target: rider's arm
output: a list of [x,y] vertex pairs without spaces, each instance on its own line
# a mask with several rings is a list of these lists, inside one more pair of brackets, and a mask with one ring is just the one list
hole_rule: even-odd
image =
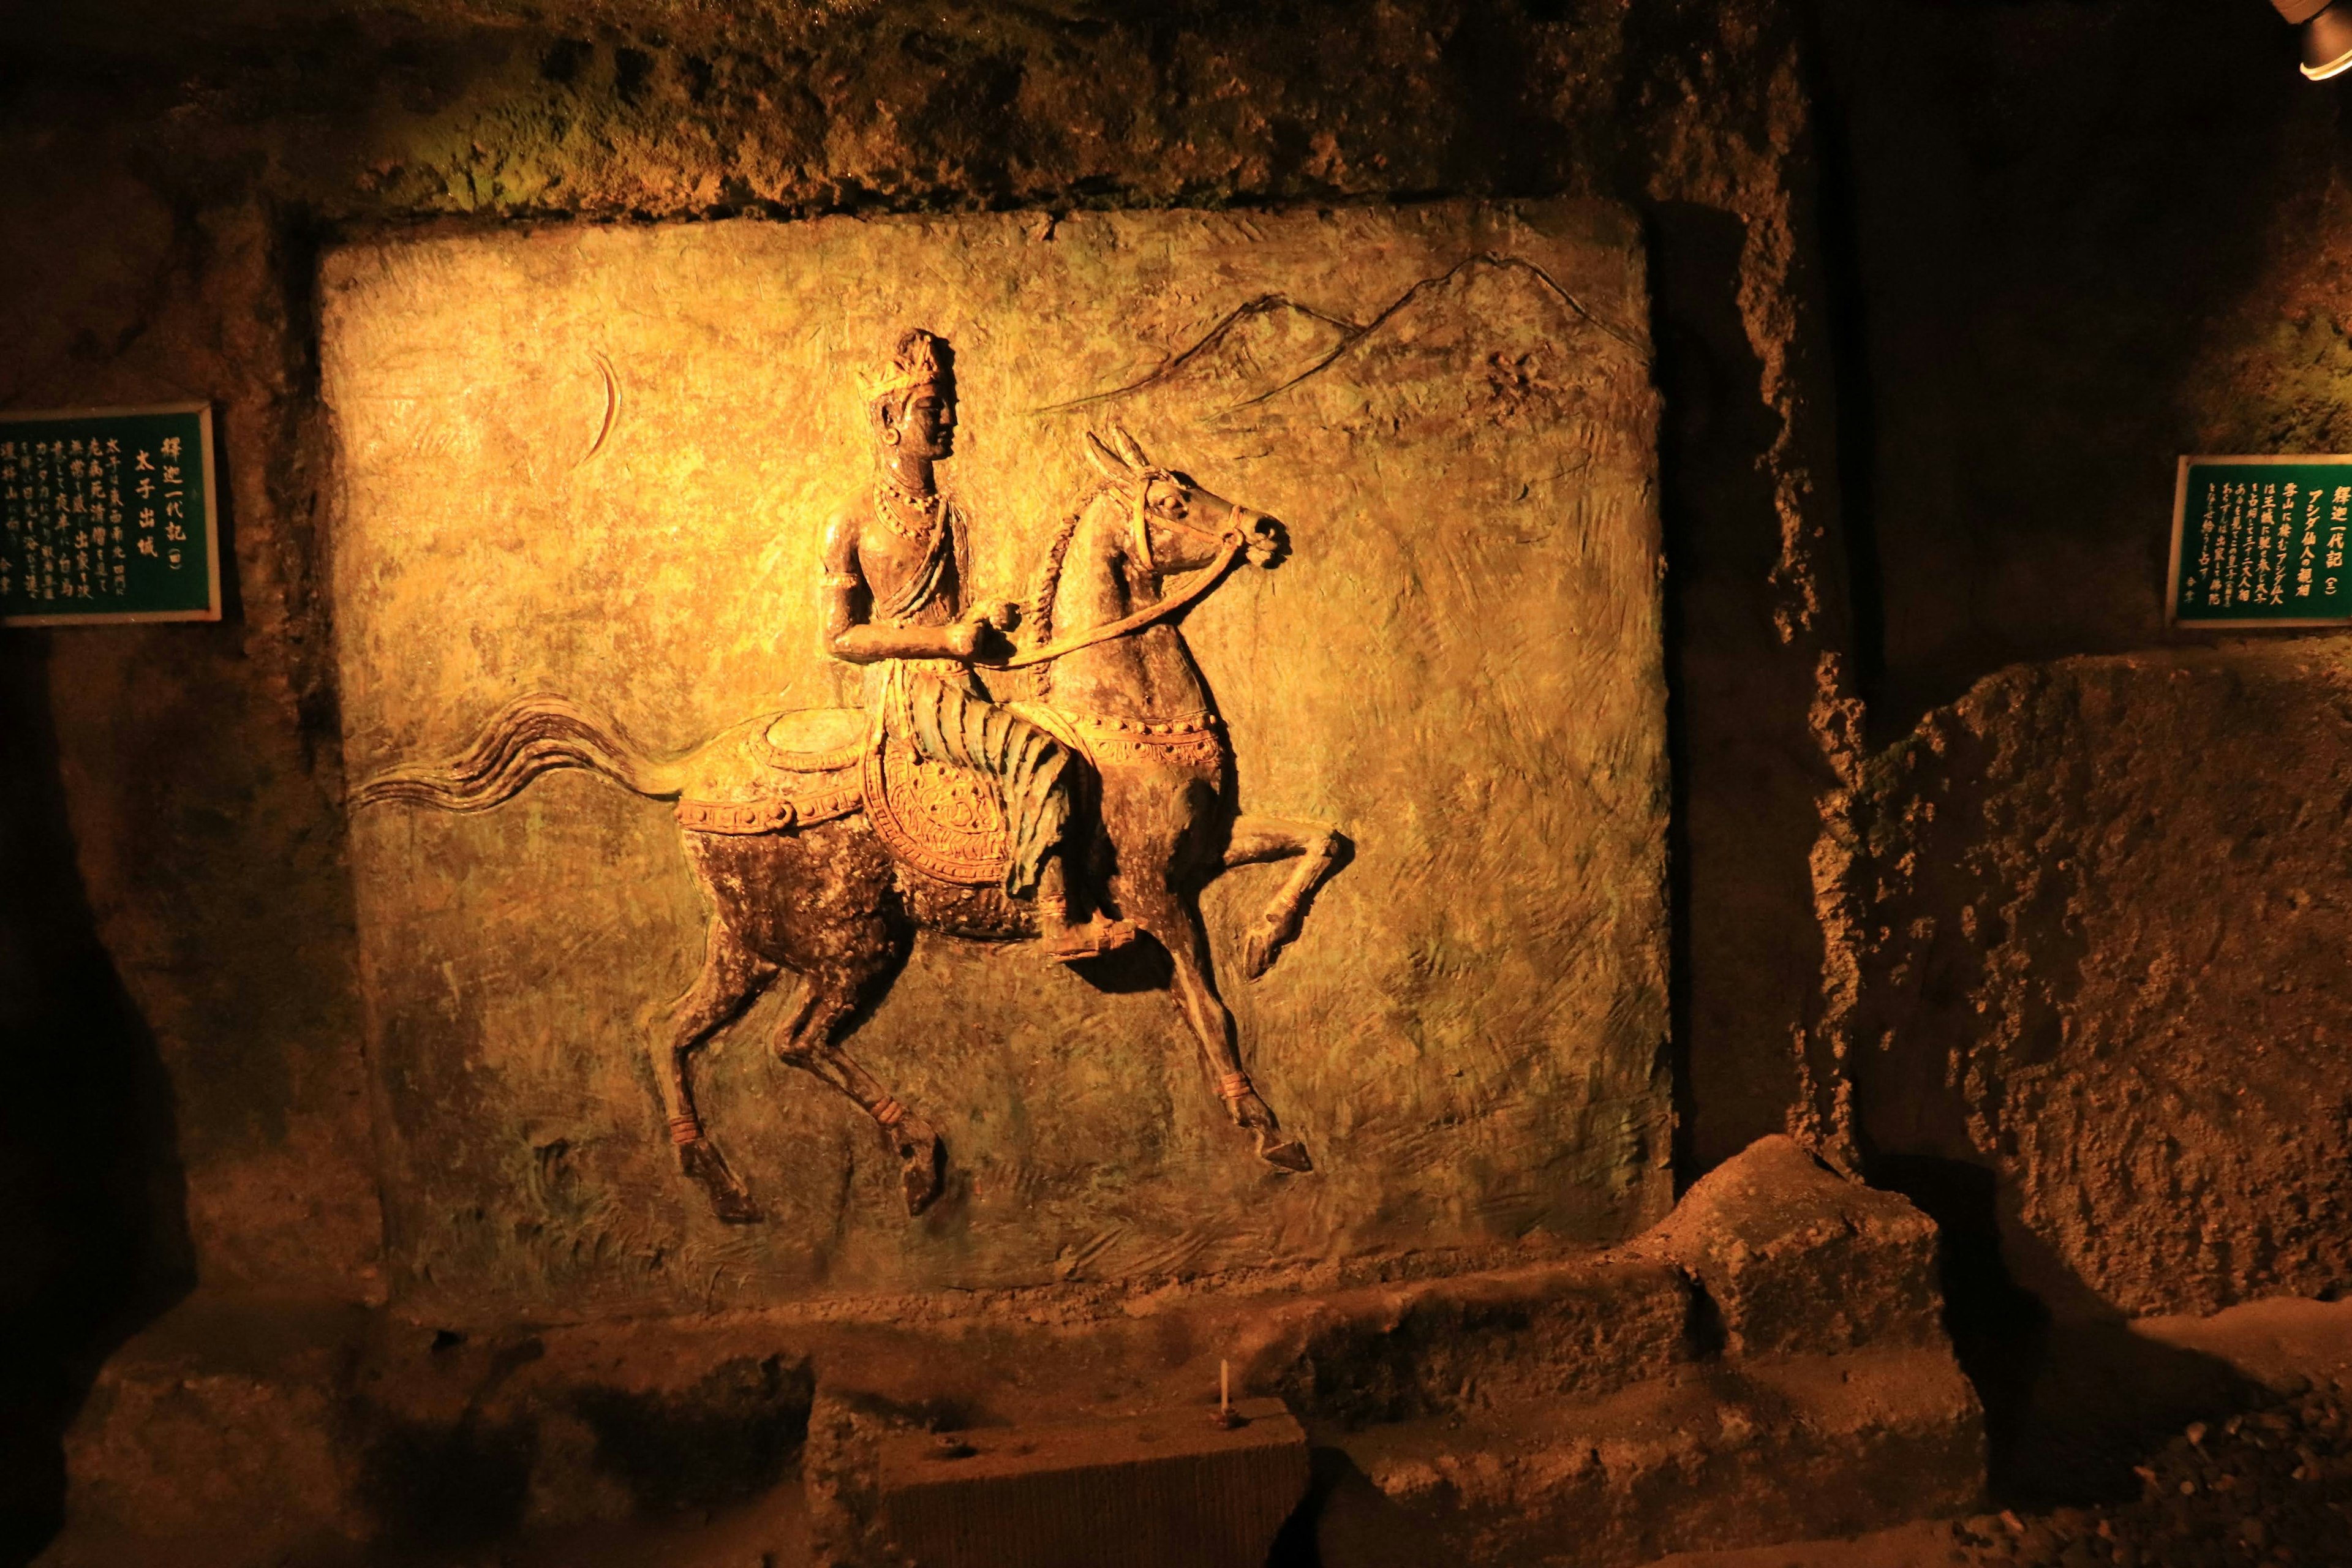
[[970,658],[978,634],[967,622],[943,626],[875,627],[864,618],[872,597],[858,556],[859,521],[852,512],[842,512],[829,521],[824,542],[824,574],[821,592],[823,642],[827,654],[857,665],[889,658]]

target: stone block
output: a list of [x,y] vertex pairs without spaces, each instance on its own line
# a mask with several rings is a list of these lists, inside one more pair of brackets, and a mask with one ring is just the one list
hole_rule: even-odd
[[[1229,1356],[1238,1389],[1284,1397],[1348,1469],[1331,1491],[1332,1563],[1384,1561],[1340,1552],[1361,1525],[1383,1550],[1434,1531],[1428,1560],[1610,1564],[1679,1546],[1766,1542],[1938,1511],[1973,1491],[1981,1471],[1980,1420],[1935,1325],[1932,1235],[1900,1199],[1852,1186],[1773,1140],[1698,1185],[1669,1225],[1617,1252],[1309,1292],[1220,1288],[1010,1299],[908,1298],[887,1315],[751,1314],[497,1330],[438,1329],[389,1312],[189,1303],[127,1348],[108,1369],[71,1441],[73,1528],[52,1568],[136,1562],[227,1520],[236,1533],[171,1560],[238,1566],[372,1552],[462,1553],[584,1539],[669,1541],[682,1520],[712,1519],[713,1542],[775,1533],[744,1518],[789,1494],[824,1562],[867,1568],[903,1560],[892,1537],[969,1514],[1008,1541],[1051,1515],[1086,1527],[1123,1517],[1141,1539],[1193,1507],[1238,1530],[1210,1438],[1176,1430],[1184,1464],[1140,1490],[1120,1477],[1146,1463],[1139,1431],[1206,1398]],[[987,1463],[914,1464],[943,1431],[961,1431]],[[1297,1499],[1294,1468],[1257,1476],[1288,1500],[1260,1497],[1269,1534]],[[1087,1501],[1103,1490],[1159,1511],[1157,1525]],[[989,1493],[980,1503],[923,1489],[959,1475]],[[1248,1429],[1248,1446],[1298,1428],[1286,1414]],[[960,1563],[971,1543],[931,1534],[930,1549]]]
[[1643,1239],[1692,1275],[1717,1315],[1725,1353],[1741,1358],[1835,1353],[1861,1347],[1943,1344],[1936,1226],[1905,1199],[1838,1177],[1785,1135],[1762,1139],[1694,1184],[1667,1220]]
[[1854,1533],[1917,1517],[1963,1512],[1979,1504],[1985,1473],[1981,1413],[1973,1391],[1948,1353],[1919,1348],[1694,1370],[1585,1405],[1496,1408],[1467,1417],[1394,1425],[1338,1438],[1343,1455],[1318,1526],[1325,1568],[1403,1568],[1440,1562],[1510,1568],[1618,1568],[1673,1551]]
[[1244,1424],[1229,1429],[1215,1423],[1208,1406],[1192,1406],[1118,1420],[892,1436],[879,1444],[879,1497],[886,1530],[919,1568],[1087,1568],[1111,1562],[1141,1568],[1261,1568],[1276,1532],[1305,1495],[1309,1472],[1306,1433],[1279,1400],[1254,1399],[1234,1406]]
[[377,1310],[196,1298],[169,1314],[110,1361],[68,1438],[68,1529],[45,1561],[53,1568],[98,1568],[139,1560],[230,1565],[323,1562],[368,1552],[446,1556],[534,1533],[661,1521],[744,1505],[786,1480],[806,1428],[812,1384],[805,1362],[782,1352],[766,1325],[630,1324],[469,1334],[404,1321]]
[[184,1306],[131,1342],[106,1364],[64,1443],[69,1477],[68,1531],[45,1561],[54,1568],[89,1568],[121,1560],[125,1534],[183,1542],[192,1561],[234,1546],[260,1563],[279,1551],[357,1540],[366,1530],[344,1405],[356,1337],[367,1314],[353,1310],[284,1306],[260,1309],[198,1300]]
[[1663,1374],[1696,1353],[1690,1327],[1695,1293],[1675,1267],[1652,1259],[1594,1258],[1444,1278],[1326,1295],[1269,1315],[1265,1340],[1246,1362],[1249,1387],[1279,1391],[1302,1413],[1347,1425],[1413,1418],[1486,1401],[1598,1397],[1638,1380]]
[[2352,792],[2352,668],[2333,641],[2295,640],[2215,648],[2181,647],[2011,668],[1989,677],[1870,763],[1853,819],[1866,854],[1851,873],[1870,906],[1850,931],[1861,998],[1848,1028],[1855,1121],[1879,1154],[1973,1164],[1996,1173],[2004,1259],[2023,1287],[2069,1317],[2198,1313],[2273,1294],[2337,1295],[2352,1279],[2352,985],[2341,959],[2352,937],[2352,906],[2336,894],[2344,872],[2338,803]]

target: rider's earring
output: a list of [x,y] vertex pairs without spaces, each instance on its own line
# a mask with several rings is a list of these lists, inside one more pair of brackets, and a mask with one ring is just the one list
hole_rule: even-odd
[[887,426],[882,430],[882,439],[886,445],[895,446],[900,443],[900,433],[897,428]]

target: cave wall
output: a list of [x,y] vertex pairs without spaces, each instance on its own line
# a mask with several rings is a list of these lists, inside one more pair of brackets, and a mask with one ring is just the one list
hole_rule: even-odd
[[1851,1123],[1865,1168],[1932,1172],[1943,1161],[1990,1170],[2008,1269],[2053,1310],[2074,1316],[2209,1309],[2271,1292],[2336,1293],[2352,1279],[2342,1199],[2347,1028],[2334,998],[2345,947],[2342,673],[2337,634],[2248,638],[2166,632],[2161,593],[2178,454],[2347,450],[2345,98],[2294,74],[2294,37],[2262,6],[1833,5],[1824,10],[1822,65],[1855,271],[1843,497],[1872,583],[1859,607],[1873,746],[1823,836],[1824,916],[1854,987],[1824,1026],[1852,1066]]
[[2347,1060],[2343,824],[2352,792],[2352,705],[2340,647],[2308,641],[2252,650],[2164,650],[2017,666],[1988,679],[1872,762],[1865,790],[1882,936],[1871,953],[1857,1050],[1857,1120],[1876,1150],[1916,1157],[1994,1161],[2009,1181],[2010,1265],[2025,1288],[2068,1315],[2211,1310],[2266,1294],[2330,1295],[2347,1283],[2346,1205],[2352,1200],[2352,1060]]
[[[567,34],[460,6],[405,13],[251,6],[203,28],[159,10],[53,16],[16,59],[5,128],[20,223],[10,226],[6,402],[33,407],[184,395],[219,401],[236,580],[230,619],[217,628],[13,634],[30,729],[57,733],[61,816],[92,916],[172,1088],[195,1274],[210,1285],[379,1293],[374,1145],[362,1065],[331,620],[322,601],[319,513],[329,483],[317,395],[317,267],[329,241],[429,219],[478,227],[522,216],[616,223],[900,209],[1413,200],[1434,193],[1617,195],[1689,240],[1692,257],[1654,307],[1678,346],[1662,378],[1707,385],[1683,468],[1665,477],[1668,539],[1740,540],[1740,549],[1691,550],[1705,612],[1743,651],[1696,661],[1676,720],[1685,747],[1767,754],[1782,917],[1806,907],[1797,847],[1811,830],[1818,642],[1833,637],[1833,521],[1814,478],[1824,374],[1809,360],[1805,119],[1792,21],[1767,8],[1433,5],[1277,16],[1251,9],[779,13],[730,20],[608,10]],[[1761,1027],[1716,1010],[1700,1037],[1683,1030],[1685,1138],[1717,1157],[1784,1123],[1801,1090],[1785,1017]],[[1807,1006],[1811,968],[1717,929],[1682,932],[1680,962],[1716,993],[1748,973],[1777,1015]],[[1751,879],[1685,847],[1686,877]],[[1754,780],[1724,778],[1752,817]]]
[[[331,242],[418,223],[655,222],[865,211],[1412,200],[1435,195],[1601,196],[1629,202],[1643,223],[1654,294],[1675,780],[1675,1051],[1685,1174],[1793,1121],[1897,1153],[1907,1144],[1883,1083],[1841,1110],[1842,1067],[1980,1038],[1974,993],[1916,1001],[1903,942],[1914,900],[1972,909],[1982,868],[2032,860],[2021,826],[1964,814],[1965,846],[1923,859],[1902,827],[1931,734],[1969,732],[2011,681],[2088,679],[2068,658],[2170,647],[2158,599],[2170,456],[2183,450],[2342,447],[2341,136],[2335,97],[2283,75],[2292,42],[2259,7],[1462,5],[1270,13],[1211,5],[917,13],[887,5],[718,16],[695,6],[588,6],[562,25],[504,5],[293,7],[256,0],[195,23],[167,7],[122,4],[40,18],[7,66],[5,401],[18,407],[206,395],[219,401],[236,580],[224,626],[7,636],[17,920],[10,945],[26,1106],[73,1099],[121,1131],[90,1152],[72,1124],[26,1111],[27,1169],[90,1171],[16,1213],[44,1257],[113,1247],[73,1215],[135,1213],[137,1278],[367,1296],[381,1290],[373,1121],[365,1105],[335,684],[317,532],[326,451],[315,394],[319,256]],[[1969,801],[2066,777],[2084,750],[2140,766],[2139,737],[2078,707],[1981,751],[2009,772],[1948,779]],[[2096,911],[2203,892],[2116,873],[2003,928],[2000,952],[2064,964]],[[1937,1137],[2010,1173],[2014,1240],[2042,1238],[2079,1178],[2024,1174],[2010,1134]],[[2214,745],[2165,762],[2187,797],[2226,796],[2268,743],[2217,721]],[[2230,1264],[2177,1288],[2100,1287],[2119,1306],[2221,1299],[2268,1276]],[[78,1089],[68,1039],[96,1039],[149,1094]],[[2170,667],[2129,658],[2099,670],[2169,701]],[[2158,1033],[2105,1045],[2148,1077],[2174,1061]],[[2267,655],[2189,638],[2276,689]],[[2252,1237],[2267,1220],[2223,1203],[2210,1223]],[[2239,1038],[2306,1026],[2253,1007]],[[118,1000],[85,1009],[90,972]]]
[[[1450,196],[1600,198],[1637,215],[1652,291],[1673,793],[1670,1027],[1683,1179],[1788,1126],[1886,1176],[1907,1158],[1990,1169],[2011,1271],[2050,1302],[2092,1313],[2193,1307],[2346,1283],[2344,1035],[2329,969],[2352,938],[2327,873],[2341,867],[2343,674],[2331,637],[2168,637],[2158,594],[2176,453],[2347,449],[2344,97],[2294,77],[2291,37],[2263,6],[2035,0],[2000,5],[1423,0],[1384,5],[722,6],[613,0],[548,13],[501,0],[188,8],[121,0],[33,17],[0,67],[0,404],[23,408],[207,396],[218,405],[233,569],[222,626],[0,633],[0,1030],[5,1030],[5,1219],[19,1403],[60,1410],[112,1335],[188,1286],[375,1300],[387,1289],[322,522],[334,481],[317,362],[324,253],[409,232],[989,210],[1370,205]],[[55,1444],[23,1439],[34,1518]]]

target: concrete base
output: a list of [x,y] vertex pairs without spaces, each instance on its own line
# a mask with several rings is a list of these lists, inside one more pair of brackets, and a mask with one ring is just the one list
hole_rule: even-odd
[[1016,1430],[1198,1413],[1214,1397],[1219,1361],[1231,1360],[1239,1393],[1286,1398],[1315,1447],[1311,1527],[1331,1568],[1433,1561],[1612,1567],[1671,1551],[1845,1532],[1971,1507],[1983,1485],[1981,1417],[1938,1325],[1933,1227],[1900,1199],[1841,1182],[1783,1140],[1769,1140],[1695,1187],[1666,1226],[1614,1252],[1444,1274],[1414,1257],[1318,1289],[1175,1283],[1150,1294],[1047,1290],[978,1299],[892,1302],[856,1321],[748,1316],[472,1331],[405,1321],[394,1313],[195,1300],[165,1318],[109,1363],[69,1439],[69,1529],[43,1562],[62,1568],[149,1561],[231,1565],[388,1561],[749,1567],[903,1560],[892,1445],[955,1430],[1017,1438]]

